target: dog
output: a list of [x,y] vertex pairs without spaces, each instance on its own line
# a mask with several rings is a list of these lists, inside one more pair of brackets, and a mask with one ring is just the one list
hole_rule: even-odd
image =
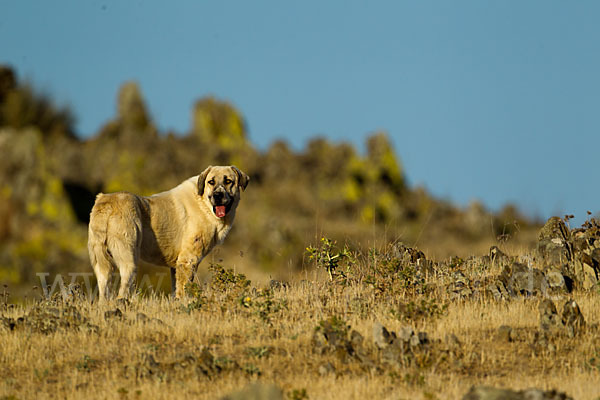
[[199,175],[189,178],[173,189],[147,197],[125,192],[98,195],[91,212],[88,233],[88,249],[91,263],[97,278],[100,302],[108,298],[107,286],[112,272],[116,266],[121,279],[118,298],[130,296],[140,262],[161,266],[170,267],[172,294],[177,298],[184,297],[186,284],[192,280],[200,262],[215,246],[222,243],[231,228],[240,199],[241,191],[245,190],[250,180],[249,176],[234,166],[209,166]]

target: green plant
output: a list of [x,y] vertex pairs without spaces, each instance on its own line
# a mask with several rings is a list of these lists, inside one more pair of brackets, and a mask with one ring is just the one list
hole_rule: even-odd
[[287,302],[285,299],[279,300],[274,299],[273,289],[265,289],[257,290],[255,298],[253,298],[247,294],[242,295],[239,300],[240,305],[245,308],[252,310],[254,315],[258,316],[263,322],[270,324],[273,316],[282,310],[287,308]]
[[210,285],[213,290],[217,291],[238,293],[247,289],[252,282],[246,278],[244,274],[239,274],[234,272],[233,269],[226,269],[219,264],[211,264],[208,268],[213,274]]
[[[316,247],[310,246],[306,248],[310,260],[314,260],[317,268],[323,268],[328,272],[331,282],[336,277],[346,278],[348,273],[353,265],[356,263],[356,258],[346,245],[340,250],[336,250],[336,241],[330,239],[322,236],[320,246]],[[346,265],[346,271],[340,271],[339,268],[344,261]]]
[[347,338],[350,327],[343,318],[339,317],[335,315],[331,315],[328,319],[320,321],[318,325],[314,330],[323,332],[326,336],[330,336],[333,334],[340,338]]
[[251,376],[259,376],[262,374],[259,368],[255,365],[251,363],[248,363],[242,366],[242,370],[247,374]]
[[200,310],[207,302],[207,297],[203,294],[203,290],[197,283],[193,282],[188,282],[185,286],[185,295],[191,300],[186,304],[180,306],[180,310],[185,312],[189,314],[195,310]]
[[430,291],[430,287],[426,284],[424,272],[429,261],[425,259],[424,254],[416,249],[404,248],[404,253],[399,255],[391,249],[383,253],[377,249],[369,249],[368,262],[370,269],[363,281],[372,286],[375,290],[375,295],[395,295],[407,292],[413,294],[424,294]]
[[294,389],[288,392],[286,397],[290,400],[308,400],[309,398],[307,391],[304,387],[300,389]]
[[92,359],[89,355],[84,355],[81,361],[77,362],[76,364],[76,368],[80,371],[85,372],[89,372],[96,366],[97,362],[97,361]]
[[259,346],[257,347],[247,347],[246,349],[246,353],[250,356],[257,358],[261,358],[270,356],[274,349],[270,346]]

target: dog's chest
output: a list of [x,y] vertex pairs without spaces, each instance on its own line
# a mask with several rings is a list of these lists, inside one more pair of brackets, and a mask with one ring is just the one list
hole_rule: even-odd
[[193,252],[197,255],[203,257],[210,252],[213,247],[222,243],[226,237],[231,227],[230,225],[226,224],[221,224],[213,228],[215,229],[207,230],[198,230],[195,232],[193,244]]

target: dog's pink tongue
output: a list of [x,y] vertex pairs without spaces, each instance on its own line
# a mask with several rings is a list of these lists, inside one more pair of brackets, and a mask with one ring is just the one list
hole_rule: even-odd
[[215,212],[217,217],[221,218],[225,216],[226,214],[225,206],[215,206]]

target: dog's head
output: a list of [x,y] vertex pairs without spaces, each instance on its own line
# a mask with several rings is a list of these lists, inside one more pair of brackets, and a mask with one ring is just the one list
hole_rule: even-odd
[[214,214],[217,218],[224,218],[226,215],[235,210],[239,202],[241,191],[245,190],[249,182],[250,178],[243,172],[234,166],[208,166],[199,176],[197,185],[198,187],[198,194],[211,207]]

